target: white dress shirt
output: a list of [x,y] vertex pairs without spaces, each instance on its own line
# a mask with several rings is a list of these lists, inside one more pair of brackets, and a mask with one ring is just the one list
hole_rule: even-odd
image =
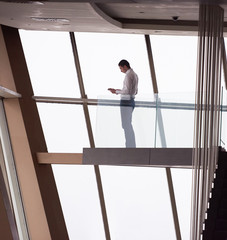
[[131,68],[127,70],[125,78],[124,77],[123,88],[120,90],[116,90],[116,93],[121,95],[122,98],[135,97],[138,91],[138,77],[136,73]]

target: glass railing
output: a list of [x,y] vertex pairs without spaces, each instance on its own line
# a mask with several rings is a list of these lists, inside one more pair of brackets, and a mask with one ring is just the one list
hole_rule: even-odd
[[219,146],[226,149],[227,147],[227,124],[226,126],[227,120],[227,97],[226,90],[223,86],[221,93],[221,100],[220,123],[220,137]]
[[[152,97],[135,98],[135,106],[133,112],[130,103],[122,104],[120,97],[115,95],[99,97],[98,101],[96,125],[95,137],[96,147],[111,147],[115,148],[120,147],[142,147],[157,147],[184,148],[193,147],[194,123],[195,93],[180,93],[172,94],[163,94],[155,95]],[[226,141],[226,128],[225,124],[227,116],[227,106],[221,104],[220,127],[220,145],[225,147]],[[126,117],[122,117],[126,113]],[[135,140],[131,139],[135,136]]]

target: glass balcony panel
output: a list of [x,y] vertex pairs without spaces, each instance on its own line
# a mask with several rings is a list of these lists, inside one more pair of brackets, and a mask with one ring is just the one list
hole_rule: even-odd
[[189,147],[193,147],[194,125],[194,120],[195,98],[195,93],[178,93],[174,94],[159,94],[157,100],[157,133],[155,147],[175,147],[180,148]]
[[92,128],[93,135],[95,142],[95,146],[97,147],[96,137],[96,133],[97,117],[97,105],[88,105],[89,114]]
[[[159,119],[158,117],[157,122],[158,122],[157,133],[158,131],[157,138],[156,147],[176,147],[180,148],[189,147],[193,147],[194,124],[194,110],[185,110],[165,109],[160,109],[162,118],[163,125]],[[164,134],[160,133],[159,125],[164,130]],[[164,141],[167,144],[163,144]]]
[[[136,97],[134,110],[132,114],[132,124],[135,135],[136,147],[193,147],[194,122],[194,110],[195,106],[190,93],[185,101],[182,97],[176,98],[176,94],[171,101],[171,94],[168,94],[165,99],[157,98],[142,98]],[[126,136],[122,127],[120,97],[107,96],[103,99],[99,99],[97,111],[96,130],[95,134],[96,138],[97,147],[126,147],[125,142]]]
[[141,239],[146,240],[150,239],[169,240],[174,240],[176,239],[168,189],[166,177],[165,173],[165,169],[155,168],[121,167],[100,166],[103,183],[104,194],[106,201],[106,205],[109,222],[111,238],[121,240],[129,239],[132,240],[137,240]]
[[50,104],[42,103],[38,103],[38,108],[46,142],[49,152],[55,152],[82,153],[84,147],[90,147],[88,137],[84,116],[83,109],[81,105],[56,104],[48,103]]
[[71,44],[70,40],[69,33],[65,32],[41,31],[29,31],[21,30],[19,31],[25,56],[32,85],[35,96],[63,97],[80,97],[76,71],[73,57]]
[[220,102],[221,106],[220,117],[220,131],[219,142],[218,144],[224,148],[226,148],[227,142],[226,128],[226,124],[227,118],[226,119],[227,107],[227,92],[225,88],[224,77],[223,75],[222,77],[222,81],[221,94],[221,98]]
[[[96,147],[125,147],[125,134],[122,125],[121,115],[120,98],[119,96],[107,96],[103,98],[104,99],[99,98],[97,110],[96,131],[95,130]],[[132,125],[135,135],[136,147],[153,147],[155,140],[155,125],[156,117],[155,102],[153,98],[146,99],[146,101],[142,98],[136,97],[136,105],[132,114]],[[123,107],[127,112],[127,107]]]
[[108,93],[107,88],[122,88],[124,78],[124,74],[120,72],[118,65],[119,61],[123,59],[128,60],[131,66],[137,74],[139,78],[139,87],[138,96],[145,95],[151,96],[153,93],[152,83],[151,79],[145,42],[145,39],[143,35],[119,34],[91,33],[75,33],[81,66],[86,92],[89,98],[98,98],[98,96],[104,96]]
[[70,240],[77,239],[81,240],[96,239],[105,240],[105,236],[102,219],[99,199],[97,189],[96,181],[93,166],[86,166],[64,165],[52,165],[53,170],[61,203],[66,224]]
[[221,102],[223,105],[227,105],[227,92],[224,76],[222,71],[222,75],[221,88]]
[[[221,123],[220,139],[220,146],[221,146],[226,149],[227,149],[227,128],[226,124],[227,120],[227,108],[226,110],[222,112]],[[226,106],[225,107],[226,109]]]

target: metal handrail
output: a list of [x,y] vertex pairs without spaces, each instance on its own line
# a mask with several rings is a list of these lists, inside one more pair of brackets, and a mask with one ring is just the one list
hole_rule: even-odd
[[[53,97],[37,96],[33,96],[33,99],[38,103],[49,103],[70,104],[78,104],[82,105],[85,102],[89,105],[112,106],[120,106],[120,100],[106,99],[93,99],[73,98]],[[156,102],[156,100],[152,101],[147,101],[135,100],[135,107],[154,108],[172,109],[185,110],[195,110],[195,108],[196,104],[192,103],[188,103],[170,102]],[[223,112],[227,112],[227,105],[222,105],[221,107],[221,111]],[[205,105],[200,109],[205,109]]]

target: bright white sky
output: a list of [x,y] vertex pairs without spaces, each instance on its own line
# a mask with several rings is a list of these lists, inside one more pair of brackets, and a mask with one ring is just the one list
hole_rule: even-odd
[[[175,236],[165,173],[165,169],[151,168],[122,167],[102,166],[101,173],[112,240],[163,240],[176,240]],[[139,92],[136,100],[153,100],[153,93],[144,36],[139,35],[85,33],[75,33],[85,88],[88,98],[114,98],[106,89],[110,87],[117,88],[122,87],[123,74],[119,71],[118,62],[122,59],[127,59],[139,77]],[[70,41],[68,33],[58,32],[46,32],[20,31],[23,45],[35,96],[71,97],[76,98],[80,97]],[[104,234],[93,166],[63,166],[59,165],[53,167],[66,221],[71,240],[103,240]],[[157,36],[151,36],[151,42],[160,96],[162,101],[175,102],[193,102],[196,82],[197,37]],[[49,152],[82,152],[82,148],[89,146],[82,106],[78,105],[50,104],[38,104],[39,111]],[[119,109],[115,107],[94,107],[89,107],[94,134],[97,147],[122,147],[124,143],[123,135],[120,125]],[[193,139],[193,111],[162,110],[166,141],[168,147],[191,147]],[[184,240],[189,239],[190,210],[191,196],[191,170],[173,169],[172,172],[182,236]],[[138,147],[153,147],[156,138],[156,147],[161,147],[160,138],[158,134],[155,139],[155,110],[139,108],[134,110],[133,121]]]

